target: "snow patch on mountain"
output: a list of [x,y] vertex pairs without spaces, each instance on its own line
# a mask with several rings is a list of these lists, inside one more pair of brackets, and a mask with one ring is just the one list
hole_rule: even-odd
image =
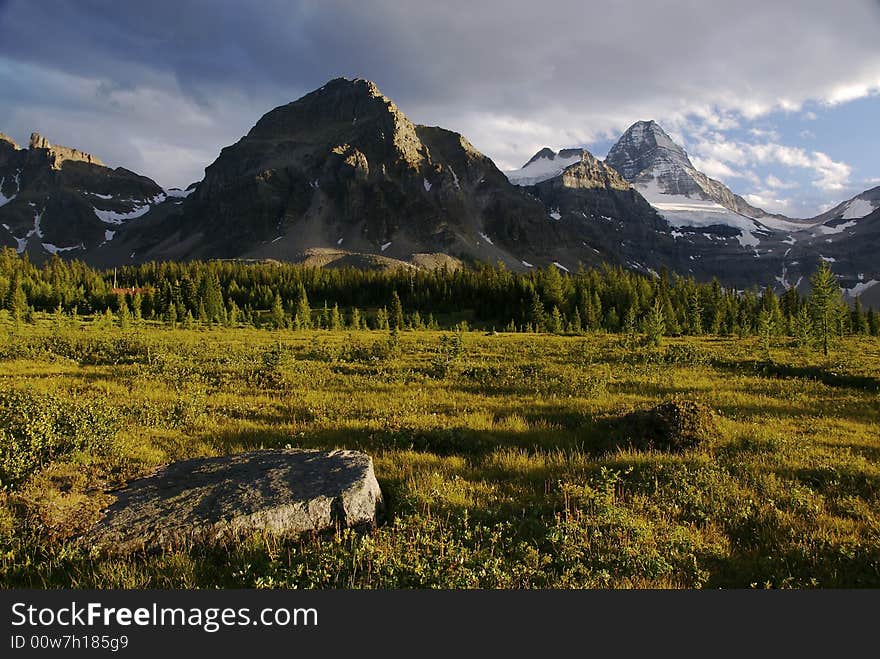
[[449,166],[449,169],[453,178],[454,186],[458,189],[460,190],[460,182],[458,177],[452,166]]
[[[40,238],[44,238],[41,228],[42,211],[35,211],[34,223],[33,227],[23,238],[19,238],[13,235],[17,243],[16,251],[20,254],[24,252],[30,239],[34,236]],[[36,206],[31,201],[29,206]]]
[[857,220],[850,220],[850,221],[834,226],[830,226],[827,224],[821,225],[815,228],[822,235],[841,234],[844,230],[855,227],[857,224]]
[[5,177],[0,178],[0,207],[13,200],[14,200],[17,195],[19,190],[18,179],[18,172],[14,179],[16,183],[16,192],[11,195],[13,196],[7,197],[2,192],[5,182]]
[[566,168],[581,161],[582,156],[580,152],[564,157],[550,151],[554,156],[545,155],[531,160],[522,169],[503,172],[513,185],[526,186],[533,185],[555,177],[562,173]]
[[873,212],[876,208],[880,207],[874,203],[865,199],[857,198],[848,203],[844,212],[840,219],[851,220],[859,219],[868,215]]
[[733,212],[713,201],[662,193],[655,179],[646,184],[638,184],[636,188],[670,225],[677,228],[693,226],[702,227],[717,225],[725,225],[739,229],[740,233],[737,239],[742,247],[757,247],[761,242],[756,233],[768,232],[760,223],[753,219]]
[[95,214],[103,223],[121,225],[126,221],[140,217],[147,213],[152,208],[149,204],[141,206],[135,206],[131,212],[125,213],[119,213],[115,211],[94,209]]
[[846,293],[849,297],[857,297],[873,286],[877,285],[880,281],[873,279],[866,282],[859,282],[854,286],[848,289],[844,289]]
[[171,198],[186,198],[195,191],[195,188],[190,189],[186,190],[182,190],[178,188],[171,188],[165,190],[165,196]]
[[42,247],[49,253],[53,255],[73,250],[82,249],[83,247],[82,245],[78,245],[67,247],[57,247],[56,245],[49,243],[41,243]]
[[111,210],[102,210],[94,207],[95,214],[103,223],[120,225],[127,221],[141,217],[151,210],[153,205],[160,203],[166,199],[166,194],[159,194],[143,203],[135,203],[131,211],[122,213]]

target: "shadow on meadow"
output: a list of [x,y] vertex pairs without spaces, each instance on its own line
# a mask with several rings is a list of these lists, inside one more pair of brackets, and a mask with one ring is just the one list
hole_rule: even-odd
[[880,551],[875,543],[827,540],[819,541],[788,538],[771,524],[766,528],[761,528],[762,522],[751,519],[750,524],[730,531],[732,536],[742,538],[727,557],[715,557],[706,566],[711,575],[706,584],[706,588],[875,588],[880,587]]
[[800,379],[817,381],[832,387],[849,388],[867,391],[880,391],[880,378],[848,373],[839,373],[822,366],[814,365],[801,366],[770,361],[748,360],[732,361],[728,360],[714,359],[712,363],[716,369],[736,374],[787,379]]

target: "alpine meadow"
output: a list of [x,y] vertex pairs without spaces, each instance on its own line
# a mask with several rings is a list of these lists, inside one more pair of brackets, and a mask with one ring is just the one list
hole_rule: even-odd
[[[9,249],[0,255],[0,290],[5,291],[0,319],[0,479],[0,571],[7,586],[45,588],[266,588],[851,587],[880,585],[880,406],[880,346],[876,313],[847,307],[821,285],[827,268],[818,269],[810,296],[789,291],[780,299],[770,290],[738,293],[664,273],[658,279],[611,267],[566,275],[554,267],[517,275],[502,268],[373,271],[229,262],[153,263],[103,272],[54,257],[39,268]],[[226,543],[187,546],[123,556],[104,555],[80,540],[120,485],[180,459],[289,447],[309,449],[359,449],[373,456],[386,507],[373,530],[344,529],[292,538],[256,532]]]

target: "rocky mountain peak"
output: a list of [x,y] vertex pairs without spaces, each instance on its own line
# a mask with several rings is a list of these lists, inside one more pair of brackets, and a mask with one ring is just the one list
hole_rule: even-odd
[[373,82],[363,79],[336,78],[318,89],[293,102],[276,108],[262,117],[243,140],[253,144],[262,144],[265,153],[267,143],[274,143],[276,149],[293,148],[301,151],[348,145],[363,152],[368,159],[379,158],[387,161],[389,147],[395,151],[398,159],[408,166],[418,168],[425,157],[425,150],[416,133],[415,127],[392,101],[385,96]]
[[585,150],[579,150],[579,161],[565,168],[561,175],[562,185],[571,188],[603,188],[615,190],[629,190],[632,186],[616,170],[595,157],[589,152]]
[[505,174],[512,183],[523,186],[532,185],[559,175],[567,168],[584,160],[596,160],[590,152],[582,148],[574,148],[562,149],[558,153],[548,147],[544,147],[531,157],[521,169],[505,172]]
[[628,181],[634,181],[639,174],[648,170],[657,168],[662,172],[674,168],[694,168],[684,149],[674,142],[661,126],[652,120],[647,121],[639,121],[631,125],[609,152],[605,162],[618,170]]
[[523,168],[527,167],[533,163],[537,161],[543,159],[554,161],[557,155],[555,151],[554,151],[548,147],[544,147],[532,156],[523,166]]
[[33,132],[30,137],[29,148],[32,150],[45,150],[49,159],[50,165],[53,169],[60,169],[64,161],[77,161],[100,166],[105,166],[103,162],[94,156],[90,154],[74,148],[51,144],[48,139],[36,132]]
[[16,142],[10,137],[4,133],[0,132],[0,146],[4,146],[13,148],[14,150],[18,150],[19,148]]

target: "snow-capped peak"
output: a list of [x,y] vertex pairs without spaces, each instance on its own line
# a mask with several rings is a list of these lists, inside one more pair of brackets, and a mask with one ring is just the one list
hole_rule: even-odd
[[504,172],[510,182],[516,185],[524,186],[533,185],[559,175],[568,167],[581,161],[587,150],[578,148],[566,149],[556,152],[546,147],[536,153],[521,169]]
[[643,171],[660,168],[665,169],[677,168],[686,169],[694,168],[683,148],[676,144],[662,128],[654,120],[649,121],[639,121],[632,125],[627,130],[609,151],[606,162],[617,170],[629,181],[634,181]]

